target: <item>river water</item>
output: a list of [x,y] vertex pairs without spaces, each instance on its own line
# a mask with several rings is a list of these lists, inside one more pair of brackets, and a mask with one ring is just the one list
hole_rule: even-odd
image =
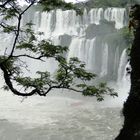
[[84,97],[76,93],[72,93],[69,91],[59,91],[62,94],[58,94],[58,90],[53,92],[49,94],[45,98],[36,96],[28,98],[20,98],[11,94],[7,93],[1,93],[0,102],[0,140],[112,140],[118,133],[122,125],[123,118],[121,114],[121,110],[124,99],[125,100],[126,96],[113,99],[108,98],[110,97],[105,98],[105,101],[98,103],[95,98],[88,97]]

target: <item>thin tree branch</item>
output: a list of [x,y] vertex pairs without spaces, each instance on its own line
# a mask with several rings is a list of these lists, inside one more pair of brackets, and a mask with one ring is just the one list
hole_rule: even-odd
[[14,41],[11,53],[10,54],[8,59],[12,56],[15,49],[16,45],[19,35],[21,22],[22,16],[20,13],[18,19],[18,24],[17,31]]
[[0,5],[1,8],[5,8],[6,4],[7,4],[11,1],[13,0],[7,0],[5,3],[1,4]]
[[23,15],[34,3],[35,5],[36,0],[33,0],[29,6],[23,10],[20,14]]
[[[34,57],[27,54],[23,54],[15,56],[13,55],[16,48],[16,44],[17,44],[20,33],[21,23],[22,17],[27,10],[36,2],[36,0],[32,0],[30,4],[30,5],[27,6],[22,12],[16,11],[17,19],[17,24],[14,41],[12,46],[12,50],[11,50],[10,54],[7,59],[0,63],[0,69],[2,70],[4,79],[6,84],[9,88],[15,95],[27,97],[27,96],[31,96],[37,94],[41,96],[45,96],[51,91],[49,90],[56,89],[67,89],[78,92],[82,92],[82,91],[75,89],[69,86],[71,85],[66,83],[68,79],[69,73],[72,71],[69,71],[69,67],[65,66],[65,64],[64,63],[65,76],[61,79],[60,83],[55,84],[50,82],[49,85],[47,82],[46,86],[48,87],[44,88],[45,85],[41,85],[41,88],[40,88],[35,84],[32,83],[27,86],[27,87],[23,85],[25,88],[25,92],[22,92],[14,87],[13,82],[14,81],[18,83],[17,79],[13,79],[13,75],[12,70],[7,67],[7,63],[6,63],[9,59],[23,57],[27,57],[29,58],[44,61],[40,58],[46,57],[42,55],[43,56]],[[12,1],[11,0],[7,0],[6,2],[0,5],[0,7],[6,8],[5,7],[5,5]],[[26,93],[26,88],[29,89],[30,87],[31,91],[27,92]],[[6,28],[6,26],[2,24],[1,26]],[[14,5],[10,5],[13,7],[12,8],[16,9],[13,6]],[[72,78],[71,80],[73,80]],[[20,82],[19,83],[20,85]],[[21,84],[22,86],[22,83]]]
[[33,0],[31,4],[19,14],[18,19],[17,31],[14,41],[13,45],[12,50],[8,58],[9,60],[10,56],[11,58],[13,54],[15,49],[18,38],[19,37],[20,29],[21,22],[22,16],[35,2],[35,0]]
[[12,57],[16,58],[23,57],[27,57],[33,59],[39,60],[45,62],[45,61],[40,58],[43,58],[45,56],[41,56],[35,57],[25,54],[21,54],[23,55],[16,55],[18,56],[14,55],[16,56],[12,55]]
[[18,91],[14,88],[11,80],[10,75],[7,70],[5,66],[2,64],[1,63],[0,67],[3,72],[4,76],[5,82],[8,86],[11,91],[16,95],[21,96],[31,96],[38,93],[39,94],[41,94],[39,90],[35,88],[36,89],[34,89],[30,92],[25,93],[27,92],[23,93]]
[[79,90],[73,88],[65,87],[53,86],[51,87],[52,89],[54,88],[58,89],[56,88],[61,89],[67,89],[73,91],[82,93],[81,92],[83,91]]
[[[8,27],[9,25],[2,22],[0,24],[1,27],[6,29],[10,29],[10,27]],[[11,31],[16,32],[18,31],[14,29],[14,30]],[[5,25],[4,26],[4,24],[5,24]]]

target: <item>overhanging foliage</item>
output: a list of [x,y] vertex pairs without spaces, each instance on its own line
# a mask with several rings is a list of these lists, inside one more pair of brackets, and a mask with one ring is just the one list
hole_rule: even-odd
[[[76,58],[71,58],[69,62],[63,57],[65,52],[67,51],[67,47],[63,47],[59,45],[53,45],[51,41],[45,40],[46,39],[40,40],[40,36],[44,33],[35,33],[32,27],[34,24],[31,22],[26,23],[24,27],[21,26],[21,22],[24,14],[33,6],[37,4],[42,5],[44,10],[49,11],[53,9],[62,7],[64,9],[73,9],[77,11],[77,13],[82,13],[75,6],[70,3],[66,3],[61,0],[38,0],[40,1],[32,0],[24,0],[29,4],[23,9],[16,0],[3,0],[0,4],[0,30],[4,33],[10,36],[12,35],[14,37],[13,44],[10,44],[9,48],[11,48],[10,53],[6,53],[0,56],[0,69],[2,70],[6,85],[5,85],[3,89],[10,90],[15,94],[21,96],[31,96],[37,94],[41,96],[44,96],[53,89],[59,89],[61,88],[83,93],[83,95],[96,96],[99,101],[103,100],[103,96],[106,94],[113,96],[117,96],[117,93],[113,89],[109,88],[106,84],[102,83],[96,86],[94,85],[88,85],[88,81],[92,81],[97,76],[85,70],[85,64]],[[58,63],[58,69],[56,72],[55,76],[52,77],[48,71],[36,71],[37,78],[30,77],[24,76],[23,66],[26,70],[28,67],[28,65],[24,66],[25,65],[19,65],[19,61],[23,60],[24,57],[28,61],[32,60],[36,61],[40,61],[40,63],[46,63],[47,58],[54,58]],[[18,49],[23,53],[19,54],[14,54]],[[9,21],[16,21],[15,25],[11,25]],[[17,88],[15,87],[20,86],[22,89],[22,91]],[[75,82],[76,79],[78,79],[78,83]],[[25,59],[23,63],[26,64]]]

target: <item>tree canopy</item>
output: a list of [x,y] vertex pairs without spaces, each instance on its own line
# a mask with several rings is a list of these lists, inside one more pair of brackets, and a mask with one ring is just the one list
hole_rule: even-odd
[[[3,86],[5,90],[11,90],[15,94],[21,96],[30,96],[35,95],[46,96],[47,93],[53,89],[57,89],[61,88],[83,93],[83,95],[96,96],[99,101],[103,100],[104,94],[108,94],[112,96],[117,96],[116,92],[112,89],[108,87],[105,83],[100,83],[99,85],[87,84],[88,82],[93,80],[96,76],[96,75],[85,70],[85,63],[78,60],[78,58],[71,58],[69,62],[66,59],[63,54],[68,51],[68,47],[63,47],[59,45],[54,45],[51,41],[43,39],[41,41],[39,36],[44,35],[41,32],[35,33],[32,27],[35,24],[31,22],[27,22],[24,27],[21,25],[22,19],[24,15],[32,6],[37,5],[41,6],[43,10],[48,11],[58,8],[67,9],[73,9],[77,11],[77,14],[80,14],[82,12],[80,10],[70,3],[66,3],[62,0],[24,0],[28,3],[26,7],[21,7],[17,0],[2,0],[0,3],[0,26],[1,34],[5,34],[8,36],[13,36],[13,43],[8,46],[9,52],[6,47],[3,55],[1,52],[0,59],[0,68],[3,73],[3,77],[5,81],[5,85]],[[31,60],[38,61],[45,64],[48,58],[54,58],[58,63],[58,69],[56,70],[56,74],[52,77],[48,71],[36,71],[37,78],[29,76],[24,76],[23,68],[26,69],[28,68],[28,65],[23,66],[26,62]],[[19,50],[23,53],[18,54],[14,52]],[[10,21],[17,21],[13,26]],[[74,83],[75,79],[78,79],[79,83]],[[23,90],[18,90],[20,86]],[[22,59],[26,57],[26,61]]]

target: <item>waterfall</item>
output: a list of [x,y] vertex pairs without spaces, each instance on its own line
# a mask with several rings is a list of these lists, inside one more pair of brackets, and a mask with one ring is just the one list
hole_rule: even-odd
[[[49,12],[41,12],[31,9],[23,18],[22,23],[22,27],[26,22],[32,21],[34,24],[33,29],[34,27],[35,32],[44,32],[44,39],[52,40],[53,43],[59,45],[68,46],[69,50],[66,56],[68,61],[72,57],[78,57],[82,61],[86,63],[86,69],[90,71],[95,72],[100,77],[108,77],[108,80],[118,79],[119,80],[121,79],[124,67],[122,63],[126,64],[124,59],[120,58],[123,49],[119,49],[119,46],[114,44],[113,47],[107,40],[103,40],[101,36],[104,29],[105,28],[106,32],[105,31],[104,36],[106,36],[110,33],[106,33],[110,30],[113,30],[109,26],[102,28],[98,27],[103,25],[99,22],[102,20],[106,20],[109,22],[114,22],[117,30],[125,26],[127,21],[126,20],[126,8],[105,8],[107,9],[99,8],[94,8],[89,11],[88,12],[85,8],[82,16],[76,14],[75,10],[70,10],[62,11],[61,9],[57,9]],[[55,60],[50,59],[48,63],[49,71],[54,71],[53,66],[54,62],[52,63],[50,62]],[[1,38],[0,43],[4,45],[8,38],[3,39],[3,34],[0,38]],[[90,36],[88,38],[88,32],[90,32]],[[40,64],[37,65],[40,67]],[[119,71],[118,69],[119,66]]]
[[118,80],[117,80],[119,83],[123,80],[124,76],[124,74],[126,74],[125,70],[126,71],[125,69],[127,64],[127,55],[128,57],[126,50],[127,49],[124,49],[120,58],[120,62],[118,70]]
[[[64,46],[68,46],[69,50],[66,56],[68,61],[72,57],[78,57],[82,61],[86,63],[86,69],[92,72],[95,72],[100,78],[105,77],[109,80],[120,79],[121,75],[117,74],[123,70],[118,70],[118,68],[121,69],[119,65],[121,59],[120,57],[123,50],[117,45],[113,44],[113,46],[106,40],[101,37],[103,30],[107,30],[104,32],[104,36],[107,36],[109,33],[114,32],[110,26],[105,23],[105,27],[102,28],[101,20],[105,20],[109,22],[114,22],[115,29],[120,29],[125,26],[127,22],[126,18],[127,14],[125,8],[105,8],[107,9],[99,8],[94,8],[88,11],[85,8],[82,16],[76,14],[75,10],[69,10],[63,11],[60,9],[54,10],[50,12],[42,12],[31,10],[27,15],[24,20],[31,21],[35,23],[34,28],[36,32],[44,32],[44,38],[47,39],[52,40],[53,43],[58,45],[59,44]],[[51,64],[51,60],[49,60],[49,68],[50,71],[56,71],[52,68],[54,63]],[[88,36],[89,32],[91,34]],[[126,60],[121,60],[124,61]]]
[[109,21],[114,21],[115,23],[115,27],[118,29],[122,28],[125,24],[126,26],[126,23],[124,19],[124,18],[126,15],[126,10],[123,8],[107,8],[104,13],[104,18]]
[[87,66],[87,69],[91,70],[95,70],[95,51],[96,47],[95,49],[96,45],[96,41],[95,43],[96,39],[96,38],[91,39],[93,40],[89,40],[90,42],[87,56],[87,61],[86,59],[87,63],[86,62]]
[[[0,111],[1,109],[0,118],[0,136],[1,140],[14,140],[18,139],[23,140],[86,140],[103,140],[114,139],[119,130],[122,125],[120,119],[120,107],[126,98],[129,86],[129,76],[126,71],[126,68],[129,67],[129,62],[127,62],[127,49],[123,47],[124,42],[119,41],[115,44],[115,39],[111,38],[113,33],[115,34],[117,31],[125,26],[127,22],[126,17],[126,9],[122,8],[95,8],[88,11],[85,9],[82,16],[76,15],[76,11],[70,10],[62,11],[60,8],[49,12],[41,12],[34,9],[30,9],[23,18],[22,22],[22,26],[26,24],[26,22],[32,21],[34,24],[33,29],[34,27],[35,32],[43,32],[44,34],[43,39],[51,40],[53,44],[67,46],[69,50],[66,55],[67,62],[72,57],[77,57],[82,61],[86,63],[86,68],[88,71],[96,73],[98,76],[99,80],[107,82],[121,95],[117,98],[113,99],[109,96],[105,97],[105,101],[97,104],[96,99],[91,97],[85,97],[80,94],[76,94],[71,91],[63,90],[53,90],[47,97],[33,96],[29,98],[21,98],[14,96],[8,90],[8,92],[1,90],[0,99]],[[41,63],[33,61],[28,62],[30,70],[32,70],[30,74],[34,74],[37,69],[42,70],[47,70],[53,75],[57,67],[57,62],[53,59],[49,59],[44,65]],[[0,33],[0,43],[4,48],[0,50],[3,55],[5,53],[5,49],[9,47],[13,40],[12,36],[7,35]],[[4,81],[0,80],[2,86]],[[109,40],[105,37],[109,36]],[[109,43],[111,39],[113,43]],[[20,51],[16,53],[22,53]]]
[[63,11],[60,9],[55,10],[48,13],[49,12],[43,12],[41,13],[34,11],[29,14],[28,12],[28,16],[25,16],[24,21],[28,21],[32,20],[35,24],[35,29],[37,29],[40,31],[45,33],[46,37],[64,35],[62,34],[67,34],[73,36],[73,35],[78,36],[84,36],[86,28],[91,24],[100,24],[100,20],[105,19],[108,21],[113,21],[115,22],[115,26],[118,30],[126,25],[125,17],[126,15],[126,10],[123,8],[108,8],[104,10],[103,8],[93,8],[95,9],[91,9],[89,12],[85,9],[83,14],[82,16],[78,16],[74,10],[69,10]]
[[102,77],[106,75],[107,75],[108,71],[108,46],[105,42],[105,44],[102,45],[104,45],[102,49],[102,61],[101,74],[100,73],[101,77]]
[[103,14],[103,9],[101,8],[97,9],[99,8],[93,8],[95,9],[91,9],[89,12],[89,17],[90,23],[99,24]]
[[[21,26],[24,26],[28,22],[32,21],[34,24],[33,29],[34,27],[35,32],[43,32],[44,34],[43,39],[51,40],[53,44],[60,45],[68,47],[68,51],[66,55],[67,62],[72,57],[77,57],[86,64],[86,69],[91,72],[97,73],[98,78],[106,82],[113,83],[113,87],[119,84],[124,83],[127,81],[129,82],[126,72],[127,62],[127,57],[126,48],[121,47],[124,42],[120,41],[120,44],[118,43],[115,44],[112,36],[112,32],[114,35],[117,31],[125,26],[127,22],[126,15],[127,17],[126,8],[105,8],[107,9],[99,8],[94,8],[88,11],[84,8],[83,15],[77,15],[74,10],[70,10],[62,11],[61,9],[57,9],[49,12],[41,12],[34,9],[30,9],[23,18]],[[42,63],[32,61],[28,62],[31,70],[33,70],[32,74],[34,74],[36,70],[43,70],[47,68],[50,73],[53,74],[57,68],[57,64],[54,59],[49,59],[45,65],[40,64]],[[11,44],[12,40],[12,36],[10,37],[0,33],[0,44],[6,48]],[[0,51],[4,54],[5,48]],[[111,21],[115,24],[110,24]],[[104,38],[109,36],[109,39]],[[110,40],[112,40],[112,44],[111,45]],[[103,24],[102,21],[106,21]],[[16,53],[21,53],[20,51]]]

